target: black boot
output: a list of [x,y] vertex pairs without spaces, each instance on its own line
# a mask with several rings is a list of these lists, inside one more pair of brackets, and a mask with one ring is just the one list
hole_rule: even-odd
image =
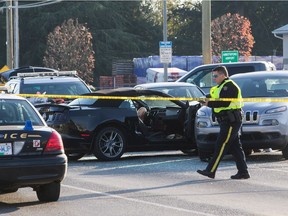
[[246,173],[239,173],[239,172],[236,174],[231,176],[231,179],[246,179],[250,178],[250,174],[248,172]]
[[215,178],[215,173],[205,170],[197,170],[197,174],[198,173],[202,175],[206,176],[213,179]]

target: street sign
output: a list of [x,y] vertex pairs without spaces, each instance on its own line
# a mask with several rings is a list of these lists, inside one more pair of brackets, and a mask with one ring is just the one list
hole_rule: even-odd
[[222,63],[238,62],[239,55],[238,51],[222,51]]
[[163,63],[171,63],[172,61],[172,42],[170,41],[161,41],[159,42],[160,52],[159,50],[160,54],[160,62]]

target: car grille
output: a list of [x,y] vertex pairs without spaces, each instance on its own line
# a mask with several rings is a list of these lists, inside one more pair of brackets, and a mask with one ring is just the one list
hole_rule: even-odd
[[[243,124],[258,124],[260,116],[259,115],[259,111],[245,111],[244,114],[243,120]],[[218,124],[216,120],[216,118],[214,114],[212,114],[211,120],[214,125],[217,124]]]

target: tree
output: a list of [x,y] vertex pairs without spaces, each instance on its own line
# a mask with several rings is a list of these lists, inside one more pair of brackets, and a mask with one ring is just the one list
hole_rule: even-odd
[[249,19],[251,26],[252,31],[255,41],[253,48],[252,55],[263,55],[261,56],[270,55],[283,55],[283,42],[277,38],[272,34],[272,31],[287,24],[288,17],[288,13],[286,12],[288,5],[288,1],[250,1],[235,0],[231,1],[211,1],[212,19],[213,19],[227,13],[238,13],[243,16]]
[[54,68],[60,70],[76,70],[81,78],[88,83],[93,83],[93,72],[95,59],[94,58],[94,54],[92,40],[92,36],[88,29],[85,25],[78,23],[78,20],[69,19],[68,21],[64,21],[62,25],[55,28],[53,32],[49,33],[47,43],[47,49],[43,60],[44,66]]
[[202,29],[201,24],[202,23],[201,16],[201,3],[196,3],[188,2],[185,4],[183,4],[176,7],[172,8],[170,13],[168,13],[168,39],[173,41],[173,55],[201,55],[202,51],[201,42],[201,33]]
[[250,56],[251,54],[254,42],[254,38],[251,32],[251,28],[250,21],[246,18],[237,14],[228,13],[213,20],[211,26],[211,35],[212,39],[211,43],[212,47],[212,55],[220,56],[222,51],[227,50],[239,50],[239,55],[246,56]]

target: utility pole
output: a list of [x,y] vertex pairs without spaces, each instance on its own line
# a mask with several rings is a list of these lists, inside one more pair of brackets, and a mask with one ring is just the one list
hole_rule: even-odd
[[212,63],[211,41],[211,0],[203,0],[202,3],[202,48],[203,62],[204,64],[208,64]]
[[[166,0],[163,0],[163,41],[166,42],[167,40],[167,7]],[[168,78],[168,63],[163,63],[164,69],[164,81],[167,82]]]
[[14,0],[14,7],[15,5],[14,12],[14,61],[13,68],[18,68],[19,66],[19,23],[18,6],[18,0]]
[[[6,47],[7,51],[6,53],[7,57],[6,58],[7,63],[6,63],[9,68],[15,68],[19,67],[19,20],[18,9],[21,8],[31,8],[43,6],[57,3],[62,1],[63,0],[59,0],[49,1],[43,0],[39,2],[22,5],[19,6],[18,2],[19,0],[6,0],[6,6],[0,8],[2,9],[6,9]],[[14,1],[14,5],[13,6],[13,1]]]
[[12,4],[12,0],[7,0],[6,3],[6,39],[7,59],[7,65],[9,68],[13,68],[14,56],[13,36],[13,13]]

